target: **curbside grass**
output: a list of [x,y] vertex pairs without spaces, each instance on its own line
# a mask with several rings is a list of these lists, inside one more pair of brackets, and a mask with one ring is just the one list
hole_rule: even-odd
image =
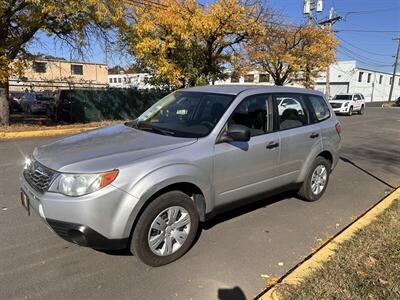
[[[342,268],[343,264],[338,268],[339,272],[331,274],[333,267],[329,266],[323,267],[330,263],[333,264],[332,258],[339,258],[345,261],[350,252],[348,252],[340,257],[341,246],[349,248],[348,244],[357,239],[361,231],[370,229],[368,225],[374,225],[376,220],[390,207],[396,203],[398,207],[400,196],[400,187],[374,206],[330,241],[280,279],[278,283],[266,290],[259,299],[265,300],[292,299],[318,299],[316,290],[318,282],[322,285],[318,280],[320,273],[334,281],[336,276],[342,276],[341,271],[348,276],[353,270],[345,270]],[[332,295],[324,294],[323,299],[352,299],[351,292],[347,290],[343,293],[351,295],[347,298],[342,294],[337,298],[338,295]],[[396,289],[400,300],[400,285],[395,288]],[[384,283],[388,280],[378,278]],[[362,253],[357,253],[354,257],[358,257]],[[364,274],[364,271],[360,271],[360,276]],[[338,282],[333,282],[333,285],[338,285]],[[328,292],[336,293],[332,289]],[[395,260],[392,265],[397,265]],[[371,299],[375,299],[371,293]],[[323,281],[332,284],[332,282]],[[400,261],[397,262],[400,266]],[[399,247],[397,251],[400,251]],[[303,290],[304,294],[301,294]]]

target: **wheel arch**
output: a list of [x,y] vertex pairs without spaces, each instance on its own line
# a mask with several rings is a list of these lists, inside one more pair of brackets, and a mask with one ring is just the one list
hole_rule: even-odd
[[[195,180],[195,177],[181,175],[174,178],[165,178],[156,184],[150,186],[150,188],[141,191],[138,202],[135,206],[130,216],[125,228],[125,235],[131,237],[137,222],[143,212],[150,203],[159,196],[170,191],[180,191],[188,195],[194,202],[199,215],[200,221],[205,221],[206,209],[211,209],[209,186],[204,182],[199,182]],[[150,181],[145,180],[143,185],[147,185]]]
[[331,165],[331,171],[334,166],[334,157],[330,150],[323,149],[318,149],[318,151],[313,151],[309,156],[304,164],[302,169],[300,172],[297,182],[303,182],[305,179],[309,171],[311,165],[316,158],[320,156],[330,161]]

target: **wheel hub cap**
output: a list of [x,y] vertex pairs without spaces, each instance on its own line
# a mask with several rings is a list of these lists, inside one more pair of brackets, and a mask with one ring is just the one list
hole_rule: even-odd
[[326,184],[327,178],[327,170],[325,166],[323,165],[318,165],[315,169],[312,175],[311,180],[311,189],[313,193],[313,194],[317,195],[321,193],[324,189]]
[[189,214],[185,208],[178,206],[172,206],[162,211],[153,221],[150,227],[148,235],[148,245],[153,253],[159,256],[165,256],[170,255],[177,251],[185,242],[190,231],[191,220]]

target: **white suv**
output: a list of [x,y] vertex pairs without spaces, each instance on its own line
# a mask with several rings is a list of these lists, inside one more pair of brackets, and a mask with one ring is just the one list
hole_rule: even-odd
[[350,116],[355,112],[357,112],[360,114],[364,114],[365,108],[365,100],[363,95],[361,94],[336,94],[333,99],[329,101],[333,109],[336,114],[346,114]]

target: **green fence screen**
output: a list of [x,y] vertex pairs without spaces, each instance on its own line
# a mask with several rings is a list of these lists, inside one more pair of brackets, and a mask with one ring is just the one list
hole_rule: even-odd
[[120,120],[133,119],[137,117],[155,102],[169,93],[169,91],[155,90],[114,89],[107,89],[105,90],[70,90],[68,94],[71,102],[70,111],[70,121],[73,123],[84,123],[108,120]]

